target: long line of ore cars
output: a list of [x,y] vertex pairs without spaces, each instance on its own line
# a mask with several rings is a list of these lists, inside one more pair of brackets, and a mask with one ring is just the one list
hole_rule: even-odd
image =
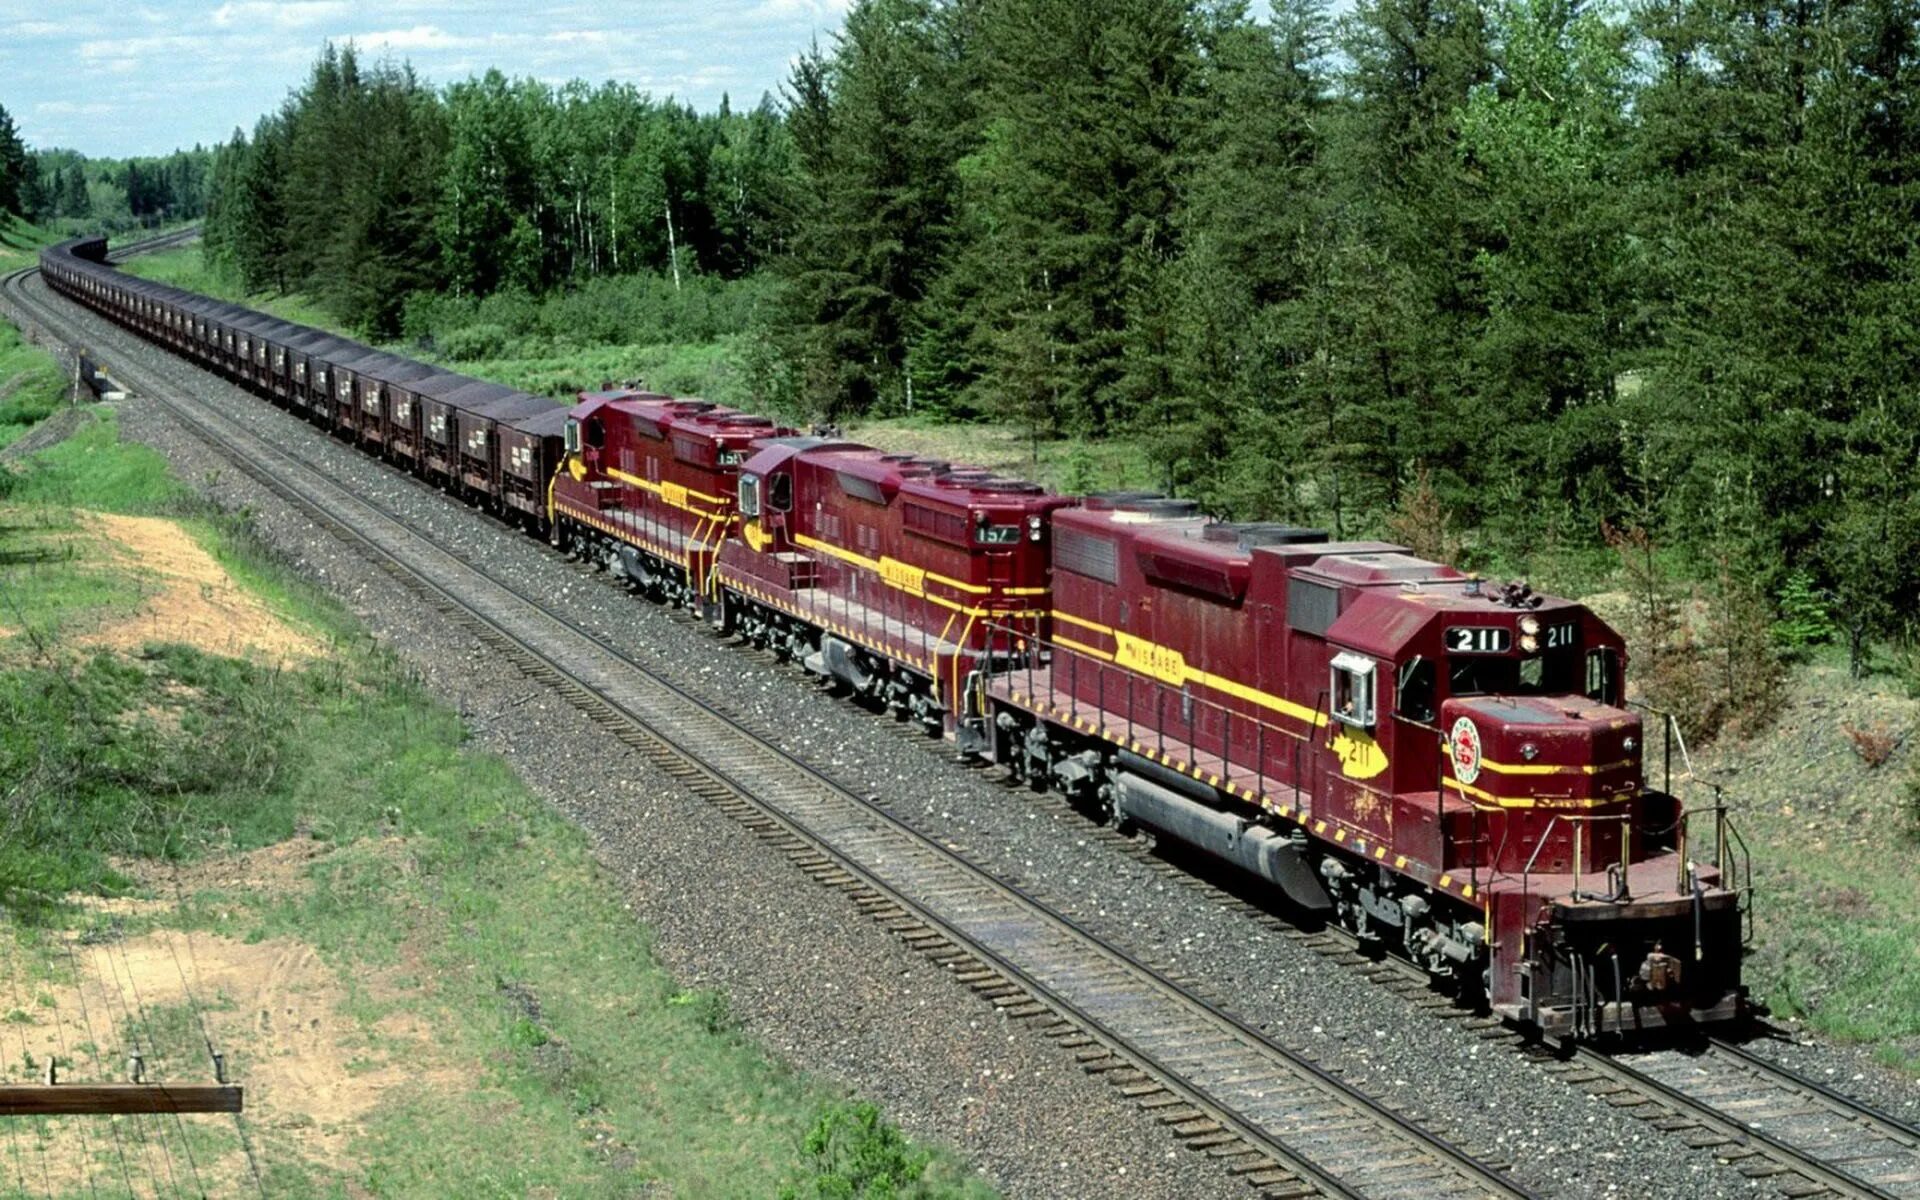
[[1624,705],[1623,639],[1582,605],[1512,585],[1493,587],[1389,543],[1331,542],[1318,530],[1209,521],[1192,502],[1132,493],[1073,498],[979,470],[795,431],[728,408],[631,389],[585,393],[572,409],[111,269],[94,239],[48,249],[41,270],[56,290],[391,462],[622,576],[638,591],[698,610],[720,628],[782,653],[1040,787],[1054,786],[1112,820],[1190,844],[1266,880],[1298,908],[1336,920],[1550,1033],[1580,1036],[1731,1019],[1745,1006],[1739,970],[1748,928],[1746,869],[1722,806],[1691,811],[1642,776],[1643,720]]

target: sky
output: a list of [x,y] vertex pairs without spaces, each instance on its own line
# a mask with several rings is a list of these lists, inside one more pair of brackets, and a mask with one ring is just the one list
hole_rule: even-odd
[[353,42],[366,58],[407,59],[425,78],[442,85],[495,67],[512,76],[532,76],[558,84],[572,78],[628,82],[661,98],[670,94],[708,111],[727,93],[737,107],[749,107],[784,81],[792,61],[816,36],[825,46],[839,28],[849,0],[603,0],[599,3],[409,0],[369,3],[356,0],[155,0],[116,4],[97,0],[0,0],[0,99],[31,148],[71,148],[95,157],[150,155],[223,140],[277,106],[304,77],[325,42]]

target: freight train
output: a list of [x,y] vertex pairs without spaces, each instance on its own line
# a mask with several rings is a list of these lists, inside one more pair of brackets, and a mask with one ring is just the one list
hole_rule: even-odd
[[98,238],[47,249],[41,271],[55,290],[407,471],[620,576],[637,592],[696,611],[723,631],[780,654],[1040,789],[1056,789],[1113,823],[1186,844],[1246,871],[1300,912],[1337,924],[1549,1034],[1584,1037],[1730,1021],[1746,1009],[1740,966],[1750,928],[1748,866],[1724,805],[1689,808],[1648,778],[1644,718],[1626,703],[1624,640],[1586,606],[1514,584],[1495,586],[1386,542],[1332,540],[1319,529],[1212,521],[1191,501],[1138,493],[1070,497],[974,468],[803,432],[733,409],[626,387],[586,393],[570,408],[112,269]]

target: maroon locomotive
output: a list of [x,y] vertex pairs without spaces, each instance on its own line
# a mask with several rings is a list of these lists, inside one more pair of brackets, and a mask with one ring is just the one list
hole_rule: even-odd
[[1487,997],[1500,1013],[1578,1037],[1732,1018],[1741,1008],[1747,870],[1723,805],[1688,810],[1644,773],[1647,729],[1625,705],[1623,640],[1585,607],[1510,584],[1496,589],[1391,544],[1331,541],[1314,529],[1212,522],[1190,502],[1134,494],[1074,499],[992,473],[795,432],[733,409],[630,389],[584,394],[568,413],[519,394],[112,270],[100,239],[46,250],[42,268],[52,286],[421,476],[608,568],[650,596],[696,607],[721,627],[778,651],[1038,786],[1056,787],[1113,821],[1187,843],[1266,880],[1288,899]]
[[[1184,841],[1270,880],[1301,908],[1327,913],[1364,938],[1386,941],[1439,975],[1482,989],[1497,1010],[1554,1032],[1590,1034],[1732,1018],[1741,1006],[1742,897],[1714,866],[1687,857],[1688,816],[1670,795],[1644,786],[1642,718],[1622,707],[1624,642],[1585,607],[1513,586],[1494,589],[1391,544],[1329,542],[1318,530],[1208,522],[1187,502],[1122,497],[1090,500],[1053,518],[1053,635],[1045,650],[986,683],[981,720],[997,762],[1097,803],[1114,819]],[[1724,810],[1710,811],[1715,856],[1729,847]]]
[[555,542],[580,557],[589,558],[654,598],[707,611],[714,603],[713,572],[720,546],[737,525],[734,502],[738,472],[757,439],[793,433],[769,420],[703,401],[681,400],[635,388],[583,393],[566,422],[566,468],[553,476],[550,499]]
[[801,659],[808,667],[921,722],[931,731],[958,735],[981,681],[993,668],[990,631],[1035,641],[1047,617],[1047,518],[1069,501],[1030,483],[833,439],[776,437],[760,440],[740,473],[738,501],[741,535],[721,546],[717,570],[721,625]]

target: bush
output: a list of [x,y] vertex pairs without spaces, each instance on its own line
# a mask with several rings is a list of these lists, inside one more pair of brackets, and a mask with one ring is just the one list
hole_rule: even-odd
[[435,335],[434,341],[439,352],[451,359],[465,361],[497,358],[503,356],[509,341],[509,334],[506,328],[498,324],[480,323],[454,329]]
[[1848,723],[1842,723],[1842,729],[1852,744],[1857,755],[1867,767],[1877,769],[1889,761],[1899,744],[1901,739],[1893,734],[1884,721],[1878,721],[1863,729]]
[[782,1200],[889,1200],[919,1193],[917,1185],[926,1173],[932,1155],[914,1149],[897,1129],[881,1121],[879,1110],[869,1102],[833,1105],[823,1113],[805,1140],[805,1152],[814,1161],[811,1175],[781,1189]]
[[1916,756],[1905,789],[1905,802],[1910,838],[1920,843],[1920,756]]

